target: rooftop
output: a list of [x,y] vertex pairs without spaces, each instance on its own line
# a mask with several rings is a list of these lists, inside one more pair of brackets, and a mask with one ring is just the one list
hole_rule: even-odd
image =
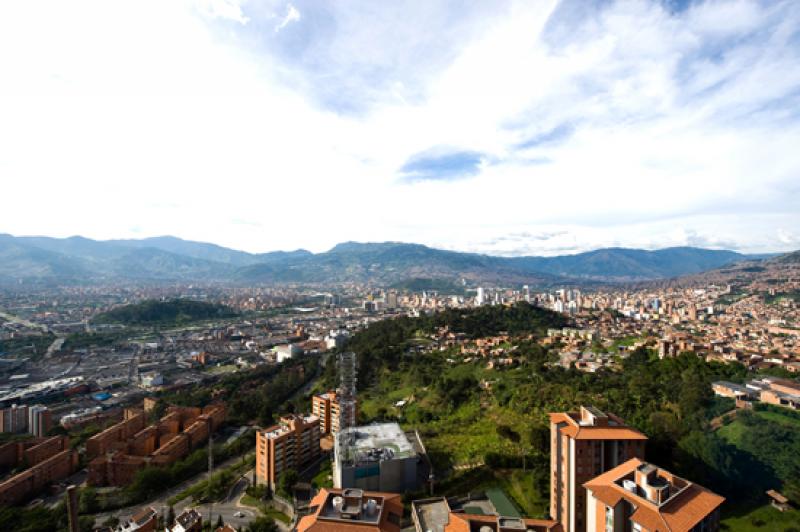
[[634,458],[584,484],[594,497],[610,507],[615,507],[624,499],[634,508],[630,519],[648,529],[689,530],[711,513],[724,502],[724,498],[700,486],[641,460]]
[[560,430],[572,438],[577,439],[606,440],[646,440],[647,436],[636,430],[627,426],[622,419],[612,414],[603,412],[595,407],[591,406],[582,406],[579,412],[565,413],[550,413],[550,422],[557,424],[561,423],[565,424]]
[[353,437],[350,447],[351,454],[348,458],[356,460],[360,463],[367,462],[376,462],[393,459],[402,459],[418,455],[416,451],[406,435],[397,423],[384,423],[355,427],[344,431],[343,438],[349,435]]
[[337,532],[372,530],[399,532],[399,526],[403,511],[401,496],[396,494],[377,492],[370,492],[352,488],[344,489],[323,488],[313,499],[310,504],[311,514],[301,518],[296,530],[303,532],[310,530]]

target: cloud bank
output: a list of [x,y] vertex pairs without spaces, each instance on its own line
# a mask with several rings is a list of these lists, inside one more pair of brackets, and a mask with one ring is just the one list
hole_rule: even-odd
[[0,232],[107,238],[170,234],[256,251],[303,247],[320,251],[344,240],[404,240],[457,249],[508,254],[549,254],[614,245],[654,248],[672,245],[699,245],[753,252],[789,250],[800,246],[800,3],[792,1],[710,0],[703,2],[615,1],[477,2],[358,2],[197,0],[165,3],[145,0],[127,4],[97,1],[35,3],[15,1],[0,4],[0,172],[3,187]]

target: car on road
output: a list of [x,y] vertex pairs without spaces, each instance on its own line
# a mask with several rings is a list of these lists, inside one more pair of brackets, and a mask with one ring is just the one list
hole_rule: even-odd
[[236,518],[244,518],[245,516],[245,515],[242,511],[238,511],[233,514],[233,516]]

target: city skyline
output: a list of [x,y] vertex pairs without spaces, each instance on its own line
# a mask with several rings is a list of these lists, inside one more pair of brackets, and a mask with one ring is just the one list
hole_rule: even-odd
[[6,200],[0,216],[0,231],[17,235],[84,236],[97,239],[140,238],[167,234],[253,252],[305,248],[317,253],[345,241],[404,241],[440,248],[500,255],[559,255],[615,246],[650,249],[687,245],[752,253],[789,251],[800,248],[799,123],[796,111],[800,89],[799,4],[792,2],[599,2],[477,3],[468,7],[449,3],[337,4],[210,0],[173,3],[7,3],[0,7],[0,80],[3,86],[0,164]]

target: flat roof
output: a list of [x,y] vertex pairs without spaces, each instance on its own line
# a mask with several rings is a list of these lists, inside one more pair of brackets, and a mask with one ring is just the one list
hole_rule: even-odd
[[[382,423],[355,427],[347,430],[343,433],[356,435],[349,448],[359,462],[378,461],[389,458],[400,459],[416,456],[417,452],[398,423]],[[389,452],[376,452],[388,449]]]

